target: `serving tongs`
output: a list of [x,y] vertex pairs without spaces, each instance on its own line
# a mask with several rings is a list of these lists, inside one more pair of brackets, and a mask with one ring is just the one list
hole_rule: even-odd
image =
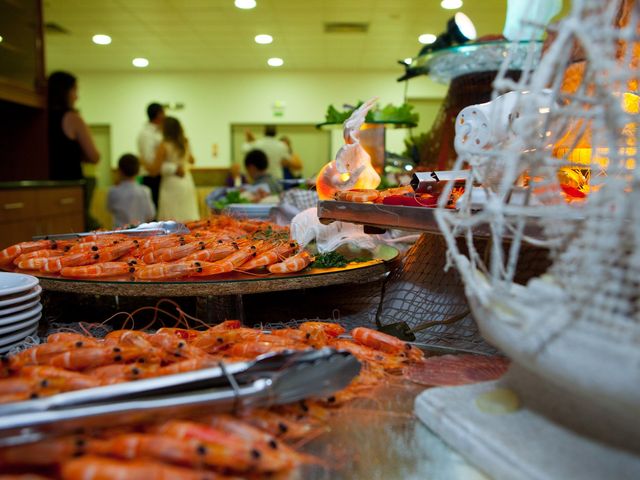
[[87,428],[109,427],[130,423],[156,421],[160,418],[188,417],[247,408],[265,407],[293,402],[309,397],[325,397],[347,386],[360,370],[360,363],[348,352],[325,348],[320,350],[290,351],[262,356],[252,362],[220,363],[218,367],[65,393],[50,397],[0,406],[0,447],[37,441],[50,436],[83,431]]
[[72,233],[43,235],[31,237],[34,240],[67,240],[90,236],[97,236],[113,234],[119,234],[139,236],[150,236],[176,234],[187,234],[191,232],[184,224],[173,221],[154,222],[142,223],[133,228],[107,231],[96,231]]

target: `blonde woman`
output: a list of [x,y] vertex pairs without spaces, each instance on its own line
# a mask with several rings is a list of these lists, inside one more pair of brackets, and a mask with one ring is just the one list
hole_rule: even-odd
[[163,140],[158,148],[151,174],[161,174],[159,194],[158,220],[174,220],[182,222],[200,219],[195,186],[190,170],[195,161],[190,149],[182,127],[179,121],[173,117],[165,117],[163,124]]

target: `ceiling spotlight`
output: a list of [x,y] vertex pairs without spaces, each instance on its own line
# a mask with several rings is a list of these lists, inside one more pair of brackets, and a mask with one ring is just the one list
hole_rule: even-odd
[[145,58],[139,57],[138,58],[134,58],[132,61],[133,66],[140,68],[143,68],[148,66],[149,64],[149,60]]
[[269,58],[267,62],[269,66],[275,67],[279,67],[283,65],[284,63],[283,59],[282,58],[274,57],[273,58]]
[[418,39],[419,43],[427,45],[435,42],[437,38],[435,35],[431,34],[423,34],[418,37]]
[[461,8],[463,4],[462,0],[442,0],[441,3],[441,7],[445,9],[457,9]]
[[271,35],[265,34],[258,34],[260,35],[256,35],[254,39],[256,43],[261,44],[269,44],[273,42],[273,38]]
[[237,8],[242,9],[252,9],[256,7],[256,0],[235,0],[234,4]]
[[108,35],[101,34],[97,34],[92,37],[93,44],[94,43],[100,45],[106,45],[110,44],[112,40],[110,36]]
[[0,43],[2,43],[3,39],[2,35],[1,37],[0,35]]

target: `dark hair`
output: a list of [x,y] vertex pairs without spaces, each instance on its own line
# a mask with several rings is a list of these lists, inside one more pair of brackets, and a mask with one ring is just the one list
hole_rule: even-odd
[[268,166],[268,159],[266,155],[263,151],[259,150],[250,150],[246,155],[244,159],[244,164],[246,168],[251,165],[255,166],[259,171],[263,171],[267,170]]
[[68,110],[72,108],[72,106],[69,100],[69,93],[77,84],[77,78],[68,72],[58,71],[51,74],[48,79],[48,105],[50,110]]
[[165,141],[173,144],[178,150],[180,155],[184,155],[186,148],[186,140],[183,129],[178,119],[174,117],[165,117],[163,125],[163,136]]
[[164,108],[161,104],[157,103],[153,103],[149,104],[147,108],[147,114],[150,122],[157,118],[158,115],[164,112]]
[[277,129],[275,125],[266,125],[264,131],[264,135],[270,137],[275,137],[277,133]]
[[139,172],[140,168],[140,163],[138,157],[132,154],[128,153],[121,156],[118,162],[118,167],[120,171],[124,176],[128,177],[132,177],[136,176]]

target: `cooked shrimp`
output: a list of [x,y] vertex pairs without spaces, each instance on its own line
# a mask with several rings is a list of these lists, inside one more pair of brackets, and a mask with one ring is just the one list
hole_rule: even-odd
[[17,257],[20,255],[38,250],[53,249],[57,249],[57,242],[50,240],[39,240],[41,241],[23,242],[19,243],[6,248],[0,251],[0,266],[8,265]]
[[88,455],[65,462],[62,468],[62,480],[112,480],[116,479],[137,480],[233,480],[233,478],[217,473],[174,466],[151,460],[143,459],[128,461],[119,460],[93,455]]
[[19,372],[19,376],[39,381],[42,388],[51,387],[61,391],[68,391],[95,387],[100,385],[100,381],[96,378],[92,376],[47,365],[36,365],[32,366],[25,366]]
[[22,254],[17,257],[13,260],[13,264],[17,266],[21,263],[33,258],[43,258],[58,257],[63,255],[66,253],[60,249],[45,249],[43,250],[38,250],[27,253]]
[[143,256],[142,258],[145,263],[150,264],[162,262],[169,262],[181,259],[206,248],[206,243],[203,241],[195,241],[193,242],[156,250]]
[[[33,262],[35,261],[40,262],[39,270],[46,272],[59,272],[62,268],[70,266],[88,265],[100,261],[100,255],[95,252],[83,252],[85,253],[68,254],[58,257],[53,257],[41,259],[39,258],[28,259],[27,262]],[[29,268],[27,267],[22,267],[25,262],[21,262],[18,266],[20,268]]]
[[158,263],[143,266],[137,269],[134,274],[135,278],[141,280],[161,280],[185,277],[191,275],[196,271],[196,267],[193,262],[177,262],[175,263]]
[[85,440],[79,437],[66,437],[62,438],[57,438],[29,444],[0,448],[0,466],[24,466],[28,465],[37,466],[46,466],[58,464],[66,459],[76,456],[84,452]]
[[65,277],[88,278],[97,278],[117,276],[135,273],[135,267],[126,262],[120,261],[118,262],[110,262],[96,263],[92,265],[77,266],[71,267],[65,267],[60,270],[60,274]]
[[184,260],[203,261],[213,262],[224,258],[234,253],[238,250],[237,244],[231,243],[219,243],[219,244],[208,247],[203,250],[194,253],[187,256]]
[[405,356],[414,361],[420,361],[424,359],[424,353],[419,349],[395,337],[381,332],[364,327],[357,327],[350,332],[353,338],[357,343],[391,354]]
[[269,272],[274,273],[290,273],[297,272],[307,267],[314,259],[308,252],[304,251],[303,252],[288,258],[282,262],[271,265],[268,268]]
[[118,363],[141,359],[149,360],[149,352],[135,348],[127,347],[88,347],[57,354],[50,358],[47,363],[50,365],[71,370],[81,370],[87,368],[93,368],[113,363]]
[[240,266],[250,258],[256,255],[257,245],[252,245],[243,248],[219,261],[213,262],[201,262],[197,261],[192,263],[195,269],[194,276],[208,276],[231,272]]
[[101,340],[78,333],[74,332],[59,332],[52,334],[47,337],[47,343],[56,343],[65,342],[75,344],[75,347],[92,346],[98,346],[101,344]]
[[377,200],[380,196],[380,192],[378,190],[368,189],[352,189],[354,190],[339,191],[334,194],[335,199],[340,201],[359,202],[357,203],[373,202]]
[[249,271],[260,267],[267,266],[277,263],[296,251],[299,246],[294,240],[278,245],[272,248],[241,265],[240,270]]

